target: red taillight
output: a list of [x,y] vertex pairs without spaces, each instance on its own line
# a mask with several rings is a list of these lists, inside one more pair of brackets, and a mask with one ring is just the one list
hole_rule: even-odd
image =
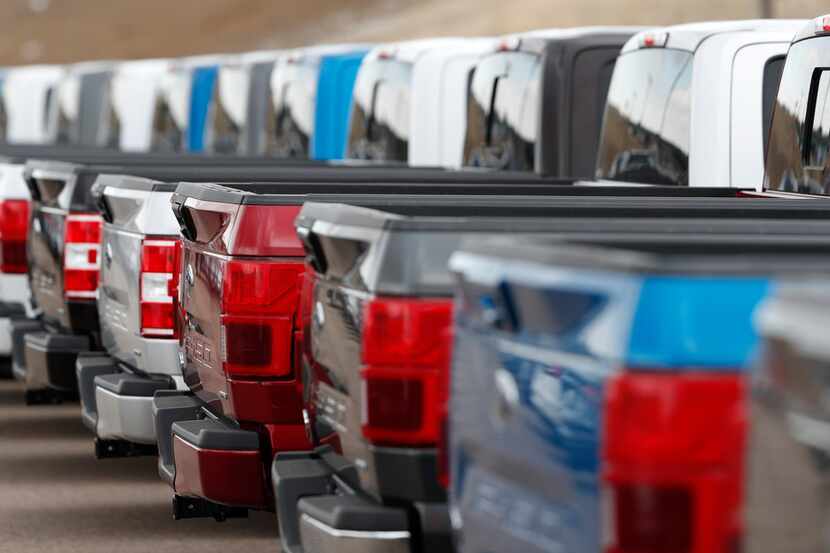
[[175,306],[178,296],[179,270],[181,251],[181,241],[176,238],[162,238],[158,239],[145,239],[142,244],[140,283],[140,327],[142,336],[154,338],[178,338],[178,330],[174,320]]
[[299,278],[304,269],[304,263],[293,261],[276,261],[230,260],[226,266],[223,280],[221,354],[226,374],[231,377],[285,377],[292,374],[292,356],[293,328],[299,293]]
[[741,536],[740,510],[743,472],[743,456],[747,425],[743,376],[732,373],[647,373],[625,372],[611,379],[607,388],[604,431],[603,476],[608,496],[609,553],[730,553]]
[[451,301],[378,298],[367,303],[363,316],[362,349],[363,368],[361,372],[363,383],[362,429],[364,436],[373,443],[392,445],[437,445],[442,431],[442,411],[447,399],[447,376],[449,369],[451,342]]
[[0,202],[0,273],[27,273],[27,263],[26,242],[28,230],[29,214],[29,201],[22,200],[6,200]]
[[90,299],[96,297],[99,279],[100,263],[99,257],[102,221],[101,215],[84,213],[72,213],[66,216],[64,236],[65,241],[63,262],[64,268],[64,293],[66,298],[75,299]]

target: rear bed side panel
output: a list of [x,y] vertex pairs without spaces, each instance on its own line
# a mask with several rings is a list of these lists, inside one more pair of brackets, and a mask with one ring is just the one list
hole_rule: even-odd
[[[600,551],[599,447],[603,385],[608,376],[618,370],[638,292],[638,283],[632,278],[600,274],[574,275],[564,271],[540,271],[518,266],[507,284],[493,267],[468,257],[455,257],[454,268],[462,272],[456,306],[456,332],[451,391],[452,488],[451,497],[455,520],[464,522],[463,552],[512,551]],[[542,334],[553,321],[559,325],[558,333]],[[554,284],[558,292],[539,286],[542,282]]]

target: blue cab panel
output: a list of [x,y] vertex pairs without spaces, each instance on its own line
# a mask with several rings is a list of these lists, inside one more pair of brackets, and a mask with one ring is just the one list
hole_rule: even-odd
[[192,75],[189,115],[187,133],[187,147],[190,152],[202,152],[204,148],[205,129],[210,105],[218,72],[218,66],[213,65],[195,68]]
[[368,50],[358,50],[350,52],[322,56],[320,66],[318,79],[315,112],[315,127],[312,135],[310,153],[312,160],[342,160],[345,154],[352,95],[355,81],[360,65]]
[[455,341],[451,373],[451,397],[449,431],[451,470],[450,507],[461,553],[492,553],[498,551],[597,553],[602,552],[601,447],[605,387],[610,377],[628,368],[641,367],[650,370],[745,370],[750,366],[757,340],[750,315],[771,287],[768,279],[753,277],[691,277],[687,275],[639,274],[549,266],[541,263],[508,261],[493,255],[465,253],[455,255],[452,266],[457,275]]

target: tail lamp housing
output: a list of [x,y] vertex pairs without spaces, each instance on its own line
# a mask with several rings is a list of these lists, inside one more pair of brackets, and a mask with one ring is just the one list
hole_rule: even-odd
[[142,241],[140,283],[140,327],[142,336],[152,338],[178,338],[178,328],[175,322],[175,309],[178,298],[181,252],[181,240],[173,237],[149,238]]
[[27,263],[26,242],[28,233],[29,215],[29,201],[21,199],[0,200],[0,272],[14,274],[27,273]]
[[299,298],[300,279],[305,267],[302,261],[274,260],[230,260],[225,265],[222,288],[222,317],[220,352],[225,372],[230,377],[249,377],[280,378],[293,375],[292,357],[294,318],[296,314]]
[[66,216],[64,234],[64,251],[63,258],[64,294],[67,299],[93,299],[97,297],[100,269],[100,259],[102,219],[100,215],[91,213],[71,213]]
[[452,307],[450,299],[420,299],[374,298],[365,305],[363,315],[362,350],[362,432],[366,439],[373,443],[384,445],[436,446],[441,437],[444,418],[443,410],[448,397],[447,378],[450,360]]
[[626,372],[613,377],[607,386],[604,431],[603,476],[608,534],[606,538],[608,553],[730,553],[737,550],[741,535],[740,511],[743,476],[743,455],[747,429],[744,381],[742,375],[735,373]]

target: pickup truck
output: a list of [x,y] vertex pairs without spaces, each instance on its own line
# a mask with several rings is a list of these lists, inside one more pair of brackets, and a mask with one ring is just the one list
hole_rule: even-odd
[[55,87],[65,72],[64,67],[55,65],[35,65],[8,69],[3,82],[3,107],[6,118],[4,132],[5,142],[16,144],[46,144],[52,141],[48,126],[50,99],[54,94]]
[[59,145],[68,144],[87,146],[103,146],[102,139],[106,138],[103,130],[109,122],[107,118],[109,86],[114,64],[110,62],[86,62],[68,66],[49,97],[47,112],[48,130],[51,142]]
[[[270,110],[267,116],[267,154],[284,158],[300,158],[331,159],[331,155],[323,156],[312,153],[316,133],[337,132],[334,137],[320,136],[320,145],[338,138],[340,143],[345,136],[345,126],[357,71],[367,51],[366,46],[352,45],[307,48],[289,51],[275,63],[270,82]],[[322,74],[326,57],[338,60],[337,69],[342,72],[338,75],[328,75],[328,80],[321,81],[326,75]],[[318,111],[323,116],[318,125],[317,119]],[[343,158],[341,149],[336,159]],[[335,116],[343,121],[332,121]],[[333,101],[332,105],[320,105]],[[318,86],[322,82],[324,89]]]
[[209,107],[208,125],[205,131],[205,151],[221,154],[261,155],[264,151],[264,141],[267,125],[268,104],[270,96],[270,78],[275,61],[281,56],[281,51],[256,51],[243,54],[225,61],[219,67],[214,92],[214,97]]
[[109,107],[105,115],[108,119],[104,124],[97,145],[129,152],[147,152],[152,149],[153,123],[154,110],[161,93],[161,78],[168,71],[171,61],[163,59],[148,59],[119,63],[115,68],[109,84]]
[[437,38],[379,45],[368,52],[362,62],[356,78],[351,106],[346,152],[346,158],[376,161],[406,163],[408,159],[408,150],[411,116],[410,102],[413,67],[419,57],[432,50],[457,48],[465,43],[463,39]]
[[[797,235],[804,220],[776,221],[794,232],[772,230],[766,235],[731,236],[717,232],[686,236],[601,237],[578,246],[541,238],[469,245],[453,256],[452,266],[458,277],[449,433],[452,520],[460,552],[509,551],[735,551],[745,539],[743,518],[749,418],[748,377],[758,339],[752,324],[752,311],[781,278],[804,272],[828,273],[826,233]],[[779,445],[775,456],[791,454]],[[784,506],[784,495],[770,499]]]
[[824,529],[828,515],[827,488],[830,449],[825,438],[830,418],[824,399],[827,393],[829,351],[822,331],[827,317],[830,294],[825,274],[809,273],[806,267],[803,275],[789,278],[778,284],[755,314],[755,326],[761,340],[760,352],[751,384],[748,459],[744,485],[746,498],[744,550],[748,553],[769,553],[786,550],[797,553],[827,550],[830,542]]
[[[651,236],[658,231],[698,237],[715,231],[748,237],[771,235],[772,240],[793,232],[808,240],[825,227],[826,202],[729,197],[681,197],[691,188],[614,188],[572,186],[559,187],[546,198],[446,198],[428,204],[390,196],[380,210],[307,202],[297,218],[297,233],[302,239],[312,271],[305,274],[299,319],[303,324],[303,416],[314,445],[324,449],[304,454],[278,452],[271,471],[284,551],[333,551],[348,546],[369,550],[394,542],[396,551],[442,551],[451,548],[445,493],[440,484],[436,449],[442,436],[450,339],[452,279],[446,264],[451,253],[472,238],[505,234],[527,237],[546,235],[562,240],[592,240],[599,236]],[[718,226],[721,218],[741,219]],[[780,219],[799,218],[799,225]],[[335,446],[342,454],[324,448]]]
[[772,112],[786,56],[793,37],[806,23],[801,20],[757,20],[677,25],[640,32],[625,44],[617,62],[609,90],[595,172],[596,179],[682,186],[717,186],[762,189],[765,156]]
[[621,48],[639,28],[627,27],[588,27],[563,30],[555,29],[506,37],[476,64],[469,87],[463,157],[464,165],[504,170],[533,171],[541,175],[592,179],[595,171],[596,156],[607,92],[615,62]]

